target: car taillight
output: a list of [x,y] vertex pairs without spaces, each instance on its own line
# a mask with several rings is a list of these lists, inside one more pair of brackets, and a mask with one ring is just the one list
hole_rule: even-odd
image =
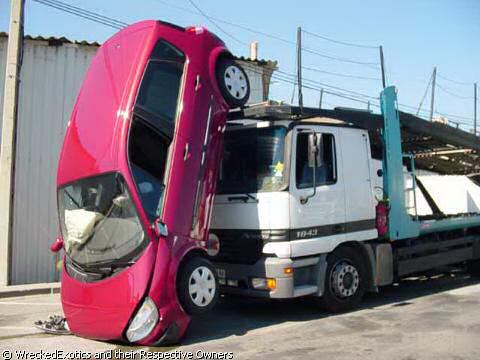
[[376,207],[376,226],[378,233],[379,236],[384,236],[388,231],[388,203],[384,201],[379,201]]
[[203,33],[205,29],[202,27],[194,26],[190,26],[192,27],[188,27],[184,30],[188,33],[192,33],[196,35],[199,35]]

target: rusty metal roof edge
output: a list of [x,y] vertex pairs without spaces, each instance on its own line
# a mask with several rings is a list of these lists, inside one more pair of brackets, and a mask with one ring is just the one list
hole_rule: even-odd
[[[84,40],[72,40],[65,37],[59,37],[51,36],[47,37],[39,35],[35,36],[31,35],[26,35],[23,37],[27,40],[39,41],[43,41],[47,42],[52,46],[58,46],[64,44],[71,44],[100,47],[98,46],[102,45],[98,42],[91,42]],[[241,56],[234,57],[238,60],[246,62],[253,63],[259,66],[266,66],[276,68],[277,62],[272,60],[258,59],[254,60],[247,57]],[[8,38],[8,32],[0,32],[0,38]]]
[[[91,42],[84,40],[78,41],[80,40],[71,40],[65,37],[59,37],[51,36],[47,37],[39,35],[35,36],[31,35],[25,35],[24,38],[26,40],[43,41],[51,43],[52,45],[71,44],[93,46],[99,47],[101,44],[97,42]],[[8,38],[8,32],[0,32],[0,38]]]

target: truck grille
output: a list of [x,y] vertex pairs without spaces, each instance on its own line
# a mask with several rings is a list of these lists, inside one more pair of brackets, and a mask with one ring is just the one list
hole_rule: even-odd
[[209,258],[213,261],[233,263],[244,264],[255,264],[262,256],[262,252],[264,244],[270,241],[288,241],[288,231],[284,230],[247,230],[243,229],[239,230],[211,230],[211,233],[215,234],[219,239],[220,243],[220,250],[217,256]]

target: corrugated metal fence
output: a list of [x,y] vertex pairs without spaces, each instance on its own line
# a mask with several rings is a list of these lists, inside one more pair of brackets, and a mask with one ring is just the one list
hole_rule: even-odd
[[[56,42],[54,47],[47,41],[25,40],[18,108],[17,148],[15,167],[14,214],[11,271],[11,284],[18,284],[53,281],[59,280],[55,265],[55,258],[48,250],[58,231],[55,182],[58,158],[66,125],[85,72],[98,47]],[[0,38],[0,106],[3,99],[4,78],[7,38]]]

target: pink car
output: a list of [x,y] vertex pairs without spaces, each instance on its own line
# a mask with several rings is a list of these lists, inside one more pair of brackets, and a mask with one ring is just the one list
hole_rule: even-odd
[[205,312],[213,307],[218,296],[217,274],[206,256],[217,251],[218,242],[208,241],[208,232],[228,108],[243,106],[249,98],[249,84],[245,72],[234,60],[222,41],[203,27],[184,28],[158,21],[144,21],[125,28],[101,46],[86,75],[68,125],[60,158],[57,178],[59,215],[62,235],[52,247],[55,252],[63,247],[65,251],[61,293],[63,309],[70,329],[75,334],[94,339],[127,341],[133,343],[162,345],[177,342],[184,335],[192,315]]

